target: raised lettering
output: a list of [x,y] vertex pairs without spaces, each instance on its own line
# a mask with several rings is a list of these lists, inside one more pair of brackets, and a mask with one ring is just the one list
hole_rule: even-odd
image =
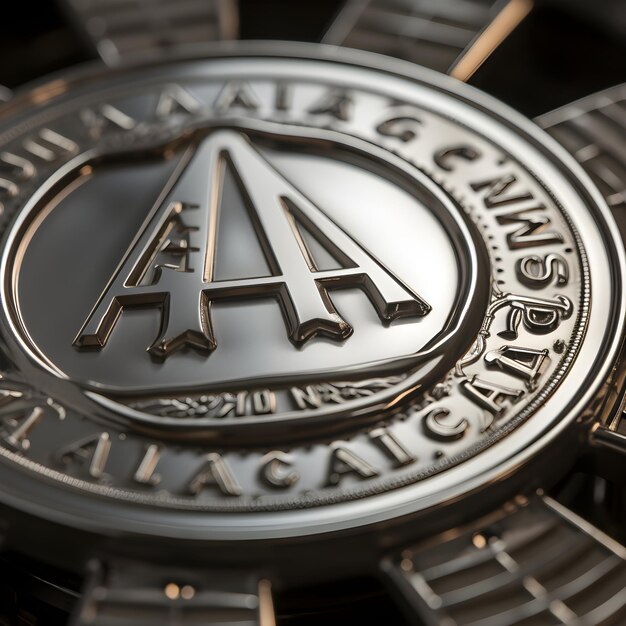
[[507,243],[509,248],[513,250],[523,248],[560,243],[564,240],[561,234],[550,229],[551,225],[551,220],[547,215],[535,212],[546,210],[544,206],[540,205],[533,208],[497,216],[497,221],[501,224],[505,225],[510,224],[520,224],[519,229],[507,234]]
[[418,118],[411,115],[396,115],[384,121],[377,126],[377,132],[382,135],[399,139],[403,142],[406,143],[414,139],[418,136],[419,128],[422,122]]
[[186,114],[192,114],[198,112],[202,106],[200,102],[189,92],[180,86],[174,84],[166,87],[160,94],[157,103],[155,112],[157,117],[162,119],[179,113]]
[[279,111],[286,111],[290,109],[292,105],[293,93],[293,86],[289,83],[283,82],[279,82],[276,86],[275,108]]
[[77,153],[79,149],[77,143],[50,129],[44,128],[39,132],[37,137],[31,137],[23,141],[23,148],[31,154],[47,162],[52,162],[58,158]]
[[455,169],[449,162],[458,159],[466,161],[473,161],[481,157],[481,153],[476,149],[467,145],[461,145],[452,147],[445,148],[435,153],[433,159],[436,165],[445,171],[450,172]]
[[293,464],[293,459],[292,455],[279,451],[272,451],[264,456],[261,460],[260,477],[268,484],[272,487],[284,489],[293,486],[300,478],[300,473],[290,468]]
[[2,152],[0,155],[0,162],[9,165],[11,168],[13,176],[22,181],[29,180],[35,175],[36,171],[35,165],[30,160],[15,154],[6,152]]
[[545,334],[551,332],[557,328],[562,320],[570,317],[573,311],[573,306],[570,300],[562,295],[558,295],[552,300],[523,296],[519,296],[510,294],[495,304],[494,310],[506,306],[510,307],[507,317],[505,330],[499,332],[498,335],[506,339],[517,339],[519,332],[519,328],[522,323],[527,330],[537,334]]
[[109,456],[111,445],[110,435],[106,432],[88,436],[63,448],[58,454],[61,461],[69,465],[70,463],[75,462],[79,465],[86,467],[88,475],[93,478],[98,479],[103,476],[105,467]]
[[475,183],[471,183],[471,188],[475,191],[486,191],[484,202],[486,208],[494,208],[532,199],[533,195],[526,191],[515,193],[511,193],[511,187],[517,186],[517,178],[513,175],[505,175],[498,177]]
[[37,406],[19,415],[14,415],[3,420],[4,424],[7,428],[6,432],[2,436],[2,441],[15,451],[27,451],[30,447],[30,441],[28,437],[31,431],[41,420],[44,414],[44,408]]
[[155,473],[156,468],[160,459],[161,450],[159,446],[155,444],[151,444],[146,447],[145,453],[134,475],[134,480],[139,483],[153,486],[158,484],[161,479],[160,475]]
[[98,139],[109,129],[128,131],[136,127],[136,120],[109,104],[106,103],[94,108],[87,108],[82,110],[80,114],[81,119],[89,131],[90,136],[94,139]]
[[218,96],[214,107],[217,113],[226,113],[231,109],[237,107],[255,111],[259,106],[259,101],[252,89],[246,82],[230,82],[225,85]]
[[[223,298],[242,300],[261,296],[275,298],[280,305],[290,340],[298,346],[319,335],[343,342],[352,332],[352,328],[336,311],[326,289],[359,288],[366,292],[381,319],[385,322],[404,317],[419,317],[428,314],[431,306],[380,264],[285,179],[238,133],[223,131],[211,135],[198,149],[198,153],[182,174],[182,170],[173,176],[209,177],[213,184],[207,186],[202,203],[205,211],[177,202],[170,202],[154,208],[75,339],[75,346],[102,349],[126,307],[155,307],[161,309],[162,325],[158,336],[148,350],[161,359],[182,348],[189,347],[208,354],[216,348],[209,302]],[[254,222],[258,225],[257,234],[272,272],[272,276],[219,281],[213,280],[221,183],[227,166],[239,180]],[[304,242],[301,229],[305,229],[343,266],[337,270],[318,271],[316,262]]]
[[422,422],[424,431],[427,435],[434,439],[441,441],[453,441],[462,438],[465,434],[469,427],[469,423],[466,418],[453,416],[449,410],[441,407],[437,407],[426,414]]
[[511,402],[516,402],[523,395],[523,391],[514,389],[484,380],[475,376],[470,380],[465,380],[460,383],[461,388],[465,395],[477,404],[494,415],[499,415],[508,407]]
[[346,91],[339,89],[333,89],[324,94],[316,103],[309,108],[309,113],[317,115],[322,114],[330,115],[341,121],[347,121],[351,115],[352,105],[352,100]]
[[376,442],[379,446],[395,463],[398,467],[412,464],[416,461],[415,457],[411,454],[393,433],[386,428],[378,428],[373,430],[369,434],[370,438]]
[[548,356],[549,351],[547,349],[541,350],[512,346],[502,346],[498,350],[494,350],[487,353],[484,358],[488,366],[497,367],[504,371],[524,380],[529,391],[533,391],[536,388],[537,384],[549,361]]
[[236,496],[241,495],[242,490],[226,461],[219,453],[211,453],[206,455],[204,465],[191,481],[189,487],[190,491],[195,495],[199,494],[208,487],[216,487],[223,495]]
[[290,390],[292,396],[299,409],[318,408],[322,405],[322,397],[318,390],[313,385],[308,385],[304,388],[298,387],[292,387]]
[[517,261],[516,268],[517,277],[522,283],[531,288],[538,289],[546,286],[551,283],[558,286],[562,286],[567,284],[569,279],[569,269],[566,260],[558,254],[549,254],[542,257],[535,255],[527,256]]
[[333,444],[332,449],[329,467],[329,472],[328,485],[337,485],[348,474],[353,474],[361,478],[370,478],[378,475],[378,471],[371,465],[354,452],[342,445],[338,444]]

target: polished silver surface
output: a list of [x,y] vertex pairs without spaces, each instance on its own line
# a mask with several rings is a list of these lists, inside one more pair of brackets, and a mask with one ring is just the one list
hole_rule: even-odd
[[[236,56],[116,73],[109,81],[83,80],[28,112],[28,96],[19,104],[21,119],[2,140],[14,172],[3,198],[9,223],[3,264],[4,336],[12,363],[4,375],[6,471],[15,477],[2,496],[11,504],[74,524],[100,529],[98,508],[106,507],[111,525],[171,536],[230,538],[311,534],[426,510],[486,485],[538,454],[547,442],[561,435],[602,384],[619,340],[623,318],[619,274],[622,258],[600,197],[569,158],[529,124],[470,89],[410,66],[363,68],[355,56],[341,62],[269,55],[260,48],[254,58]],[[170,317],[162,302],[175,309],[175,349],[151,355],[148,349],[168,337]],[[298,335],[298,320],[310,320],[311,334]],[[223,290],[230,298],[219,316]],[[307,284],[318,290],[292,295]],[[38,497],[20,500],[26,490]]]

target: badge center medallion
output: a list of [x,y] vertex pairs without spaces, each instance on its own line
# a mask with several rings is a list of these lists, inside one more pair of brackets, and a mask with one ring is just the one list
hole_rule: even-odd
[[428,75],[419,80],[331,61],[257,58],[222,59],[168,68],[150,78],[93,86],[0,135],[0,157],[14,186],[3,196],[5,223],[1,326],[9,365],[1,378],[4,455],[50,478],[114,498],[185,510],[269,513],[287,509],[308,519],[316,505],[345,504],[348,520],[354,507],[424,506],[473,486],[556,429],[571,398],[586,385],[601,334],[611,329],[610,277],[595,200],[580,191],[575,177],[541,141],[479,102],[471,102]]

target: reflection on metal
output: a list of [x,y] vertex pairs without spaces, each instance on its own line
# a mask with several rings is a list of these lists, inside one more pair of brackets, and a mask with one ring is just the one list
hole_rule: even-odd
[[342,9],[327,31],[322,42],[368,50],[406,59],[427,67],[445,72],[473,39],[490,20],[492,13],[490,4],[476,0],[428,0],[424,1],[408,0],[347,0]]
[[79,606],[71,626],[125,626],[148,623],[160,626],[185,626],[195,624],[236,624],[240,626],[275,626],[275,618],[269,583],[263,580],[256,586],[252,578],[240,572],[214,572],[209,574],[190,569],[122,561],[104,564],[97,561],[90,563],[87,580]]
[[524,623],[594,624],[617,623],[626,616],[626,549],[562,505],[547,497],[535,497],[530,500],[521,497],[475,525],[447,532],[435,539],[405,550],[395,558],[384,561],[383,568],[393,588],[402,594],[410,614],[428,626],[485,625],[511,626]]
[[456,60],[449,73],[453,77],[466,82],[505,39],[511,34],[530,12],[533,7],[533,0],[509,0],[502,10],[497,14],[491,22],[472,43],[470,47]]
[[103,61],[109,65],[115,65],[126,55],[162,48],[221,40],[237,39],[239,28],[238,4],[236,0],[187,0],[183,2],[172,2],[168,0],[85,0],[65,0],[74,16],[78,26],[82,29]]
[[544,503],[569,523],[579,528],[582,532],[587,534],[606,547],[609,551],[613,552],[622,560],[626,561],[626,548],[596,527],[554,499],[544,494],[542,497]]
[[[341,343],[353,333],[352,327],[336,310],[328,294],[329,289],[363,289],[384,324],[402,318],[417,318],[428,314],[431,308],[420,296],[414,293],[273,168],[242,134],[221,130],[204,140],[185,170],[177,169],[178,180],[169,180],[166,185],[171,198],[186,197],[192,184],[196,184],[199,203],[187,204],[180,201],[157,203],[74,341],[76,347],[103,348],[126,309],[152,307],[160,309],[162,318],[159,335],[148,349],[153,356],[164,358],[179,350],[190,347],[208,354],[217,348],[211,313],[212,302],[225,299],[237,302],[263,297],[278,299],[290,340],[298,347],[319,335]],[[225,171],[231,171],[255,229],[257,242],[263,252],[271,274],[265,277],[260,271],[252,277],[235,277],[221,281],[214,274],[221,233],[219,216],[230,208],[222,206]],[[340,268],[322,271],[302,236],[307,231],[320,246],[340,264]],[[206,191],[201,184],[206,178],[211,182]]]
[[536,118],[536,122],[551,134],[571,152],[591,176],[612,209],[624,236],[626,236],[626,82]]
[[259,620],[259,626],[276,626],[276,619],[272,595],[272,586],[270,581],[264,579],[259,581],[258,588]]
[[626,435],[606,427],[596,424],[592,431],[592,443],[610,448],[626,455]]

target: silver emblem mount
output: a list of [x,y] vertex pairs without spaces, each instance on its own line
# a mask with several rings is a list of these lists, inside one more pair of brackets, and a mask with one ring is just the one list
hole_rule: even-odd
[[[34,112],[22,131],[0,136],[8,172],[2,200],[8,223],[3,261],[3,334],[12,364],[1,379],[5,416],[1,454],[15,464],[123,506],[138,502],[179,511],[248,512],[282,524],[280,510],[290,509],[296,525],[310,532],[324,515],[356,524],[372,515],[401,514],[487,483],[560,429],[570,400],[598,384],[590,364],[602,357],[620,301],[605,271],[615,247],[602,222],[600,204],[520,120],[511,127],[492,103],[473,104],[427,74],[412,82],[385,70],[291,58],[235,58],[163,67],[150,78],[94,83]],[[235,514],[226,533],[244,532]]]

